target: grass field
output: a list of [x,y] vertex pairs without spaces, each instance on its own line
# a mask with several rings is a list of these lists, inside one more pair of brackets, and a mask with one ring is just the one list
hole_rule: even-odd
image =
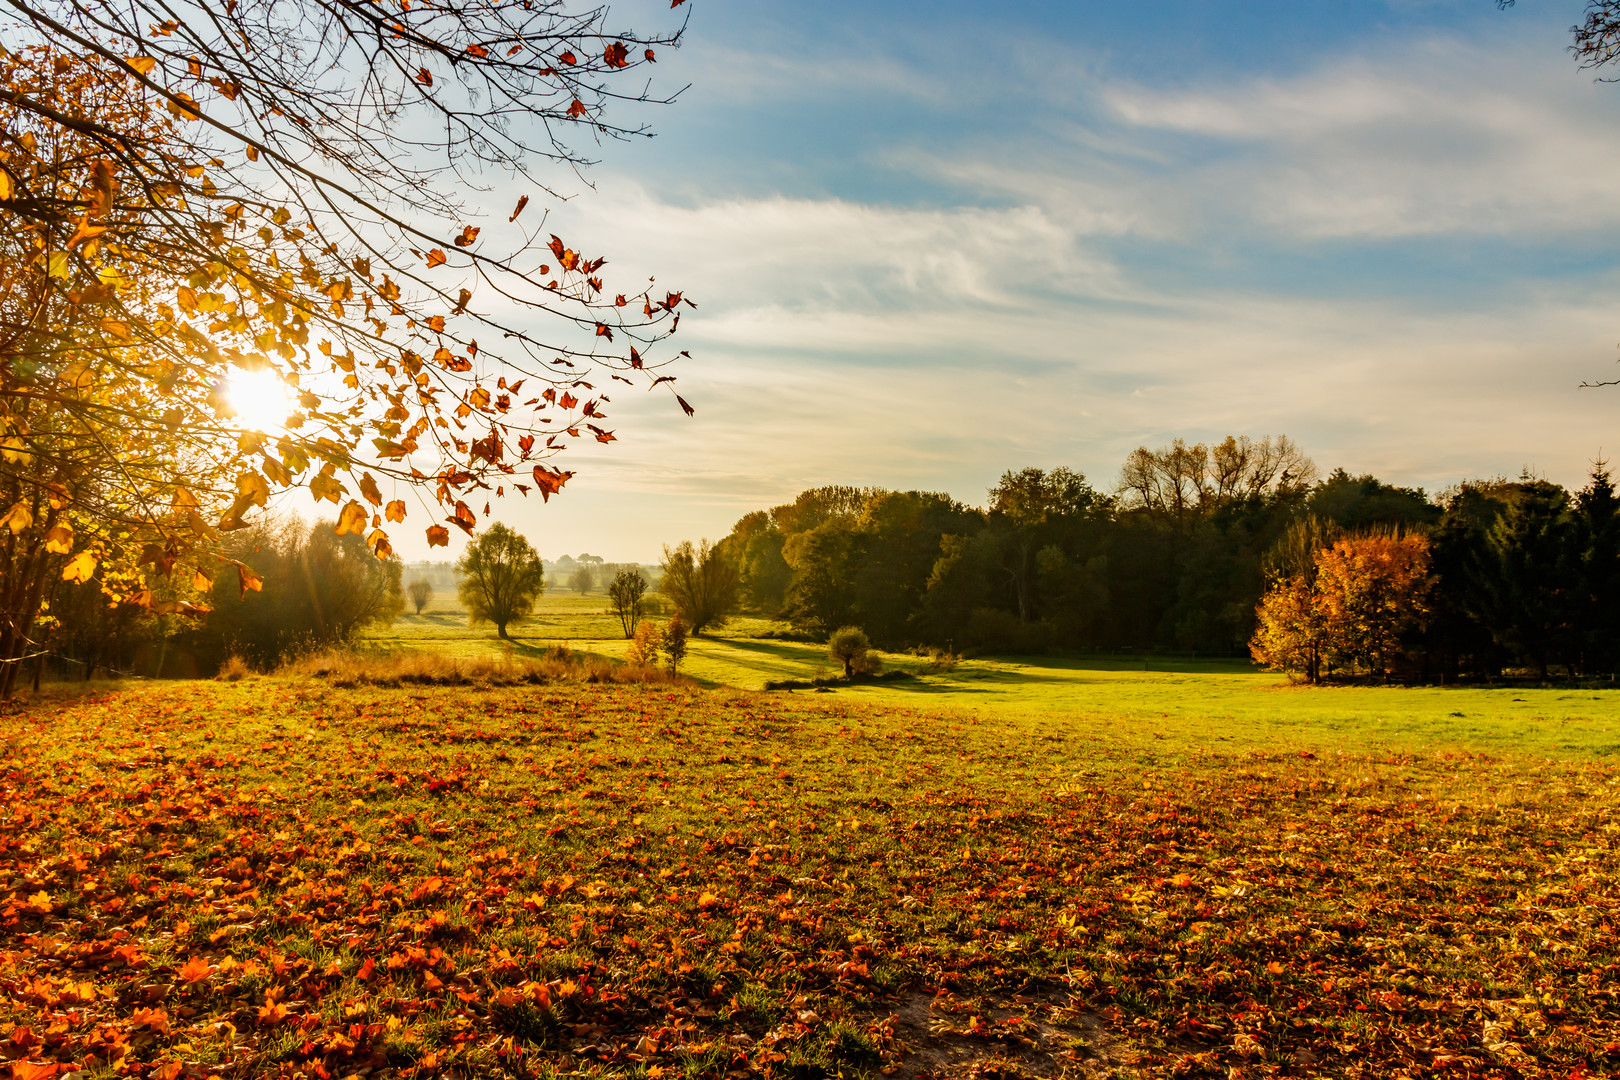
[[1609,695],[1544,691],[1295,690],[1243,670],[1148,672],[1110,665],[972,663],[942,677],[828,694],[622,686],[347,689],[291,678],[139,686],[32,704],[5,715],[0,1046],[16,1077],[79,1076],[730,1076],[1602,1076],[1620,1071],[1616,774]]

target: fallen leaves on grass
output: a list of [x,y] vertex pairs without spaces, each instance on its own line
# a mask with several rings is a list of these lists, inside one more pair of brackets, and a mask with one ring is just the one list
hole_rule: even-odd
[[0,777],[0,1054],[18,1078],[106,1068],[141,1077],[348,1076],[366,1068],[410,1075],[528,1076],[542,1073],[827,1076],[877,1070],[990,1076],[1124,1069],[1139,1075],[1606,1075],[1620,1067],[1614,771],[1606,766],[1500,762],[1458,753],[1434,760],[1208,756],[1170,768],[1106,760],[1081,738],[1064,745],[958,717],[676,687],[351,690],[293,678],[144,688],[16,713],[1,720],[7,763]]

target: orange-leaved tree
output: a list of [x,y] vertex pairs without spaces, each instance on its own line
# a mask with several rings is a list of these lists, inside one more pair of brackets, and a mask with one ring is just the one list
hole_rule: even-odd
[[1410,534],[1402,536],[1376,535],[1340,540],[1317,556],[1317,587],[1326,635],[1326,646],[1339,662],[1387,677],[1392,663],[1401,655],[1403,640],[1427,620],[1433,581],[1429,571],[1429,543],[1426,535]]
[[[13,0],[0,28],[0,338],[0,662],[10,666],[29,649],[39,602],[50,579],[98,580],[112,602],[189,612],[221,565],[214,543],[278,493],[297,488],[335,505],[339,533],[360,533],[378,556],[392,550],[387,529],[419,506],[438,519],[425,530],[430,545],[447,544],[449,524],[471,533],[493,496],[557,492],[572,474],[546,462],[572,439],[614,440],[604,421],[612,381],[669,389],[667,337],[679,323],[680,293],[611,289],[600,258],[581,253],[522,214],[532,194],[552,194],[535,164],[588,165],[567,135],[627,137],[643,130],[610,121],[608,104],[652,100],[637,72],[681,34],[612,34],[605,10],[483,1],[385,10],[359,0],[173,8],[156,0],[121,5]],[[516,185],[493,219],[481,204],[485,179]],[[246,567],[235,566],[243,591],[260,584]]]
[[1319,682],[1325,668],[1360,669],[1385,676],[1402,653],[1405,639],[1421,627],[1429,614],[1433,580],[1429,572],[1429,545],[1426,536],[1377,534],[1334,540],[1329,547],[1322,527],[1311,521],[1291,530],[1279,547],[1284,550],[1256,611],[1257,626],[1250,643],[1252,657],[1269,668],[1299,674],[1311,682]]

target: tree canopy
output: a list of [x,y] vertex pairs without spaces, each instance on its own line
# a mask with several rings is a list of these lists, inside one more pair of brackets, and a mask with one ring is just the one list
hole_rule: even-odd
[[468,612],[471,624],[494,623],[499,638],[508,639],[507,626],[527,617],[544,590],[543,562],[527,539],[503,524],[495,523],[469,543],[462,557],[457,563],[458,595]]
[[[110,599],[168,611],[200,610],[220,562],[235,568],[242,593],[261,585],[257,575],[218,544],[279,492],[297,488],[334,505],[338,535],[359,534],[379,557],[390,553],[389,526],[426,512],[429,545],[447,544],[451,526],[471,533],[496,496],[559,492],[572,473],[546,462],[575,439],[614,440],[605,420],[613,382],[666,390],[681,293],[609,284],[603,258],[548,232],[529,200],[559,194],[541,168],[571,177],[591,161],[577,146],[646,132],[639,119],[621,123],[613,106],[656,100],[645,74],[682,26],[642,34],[609,26],[607,9],[497,2],[383,8],[353,0],[173,8],[156,0],[109,6],[81,0],[17,0],[0,21],[0,495],[9,538],[0,558],[0,662],[21,655],[47,574],[98,581]],[[285,409],[266,417],[242,408],[252,395],[284,398]]]

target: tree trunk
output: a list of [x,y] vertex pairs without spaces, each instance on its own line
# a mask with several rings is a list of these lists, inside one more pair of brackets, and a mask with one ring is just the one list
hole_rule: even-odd
[[497,629],[498,637],[503,640],[510,640],[506,628],[507,624],[503,622],[504,623],[497,623]]

